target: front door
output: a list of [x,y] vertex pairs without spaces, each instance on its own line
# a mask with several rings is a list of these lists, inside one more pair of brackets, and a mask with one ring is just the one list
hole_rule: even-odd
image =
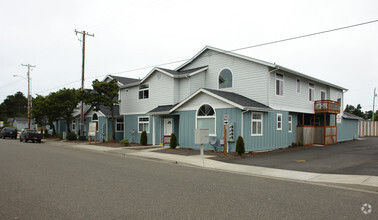
[[173,119],[171,118],[167,118],[165,119],[164,120],[164,135],[169,135],[169,137],[172,133],[173,123]]

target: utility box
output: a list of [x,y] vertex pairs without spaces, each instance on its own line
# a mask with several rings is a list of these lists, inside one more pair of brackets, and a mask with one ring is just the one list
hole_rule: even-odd
[[209,142],[209,129],[206,129],[198,128],[196,129],[195,130],[195,144],[208,144]]

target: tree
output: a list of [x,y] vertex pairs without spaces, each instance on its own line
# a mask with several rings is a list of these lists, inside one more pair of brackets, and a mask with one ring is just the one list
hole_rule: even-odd
[[109,108],[111,113],[112,133],[112,139],[114,142],[115,138],[115,131],[116,129],[114,113],[114,109],[118,103],[119,103],[118,98],[119,87],[116,80],[114,79],[108,82],[101,82],[96,79],[92,83],[93,90],[89,91],[87,90],[82,93],[82,97],[85,103],[90,105],[95,108],[96,111],[98,111],[100,106],[104,106]]
[[73,119],[73,114],[80,100],[79,97],[79,91],[75,89],[68,89],[64,88],[54,93],[51,93],[48,98],[49,98],[49,104],[53,104],[51,105],[56,109],[52,110],[56,113],[66,121],[67,129],[68,132],[70,132],[70,124]]
[[26,117],[27,115],[27,99],[23,94],[22,92],[18,92],[13,95],[9,95],[3,102],[1,105],[2,112],[0,112],[8,118],[21,117]]
[[170,147],[171,149],[175,149],[177,146],[177,138],[175,134],[173,133],[171,134],[170,143]]
[[361,105],[359,103],[356,108],[352,105],[346,105],[346,107],[344,111],[355,115],[360,117],[366,119],[366,117],[364,113],[363,113],[361,109],[362,109]]

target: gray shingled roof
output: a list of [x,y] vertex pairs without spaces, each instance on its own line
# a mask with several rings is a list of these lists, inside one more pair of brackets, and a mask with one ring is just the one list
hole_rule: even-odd
[[266,109],[267,111],[271,111],[272,110],[270,107],[258,102],[241,95],[231,92],[222,91],[204,88],[203,89],[221,97],[237,104],[243,106],[247,108],[251,108]]
[[141,80],[137,79],[124,77],[119,76],[109,75],[109,77],[110,77],[117,80],[119,82],[124,85],[126,84],[135,83],[133,82],[138,82]]
[[203,66],[195,68],[182,71],[176,71],[168,69],[158,67],[158,68],[167,72],[173,75],[181,75],[190,74],[197,71],[198,70],[202,69],[203,68],[208,67],[206,66]]
[[364,119],[360,117],[350,113],[346,112],[343,113],[343,118],[357,120],[362,120]]
[[173,105],[165,105],[159,106],[153,109],[146,114],[169,114],[169,112],[172,108],[176,106],[177,104]]
[[[99,109],[105,116],[110,117],[111,117],[111,112],[110,107],[105,106],[101,105],[100,107],[99,105]],[[119,106],[114,106],[114,116],[116,117],[120,116],[119,110]]]

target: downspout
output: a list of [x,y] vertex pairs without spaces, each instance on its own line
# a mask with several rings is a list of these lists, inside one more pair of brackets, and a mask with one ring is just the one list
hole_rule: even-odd
[[153,135],[152,140],[152,145],[154,146],[156,144],[155,139],[155,116],[152,116],[153,120],[153,132],[152,137]]

